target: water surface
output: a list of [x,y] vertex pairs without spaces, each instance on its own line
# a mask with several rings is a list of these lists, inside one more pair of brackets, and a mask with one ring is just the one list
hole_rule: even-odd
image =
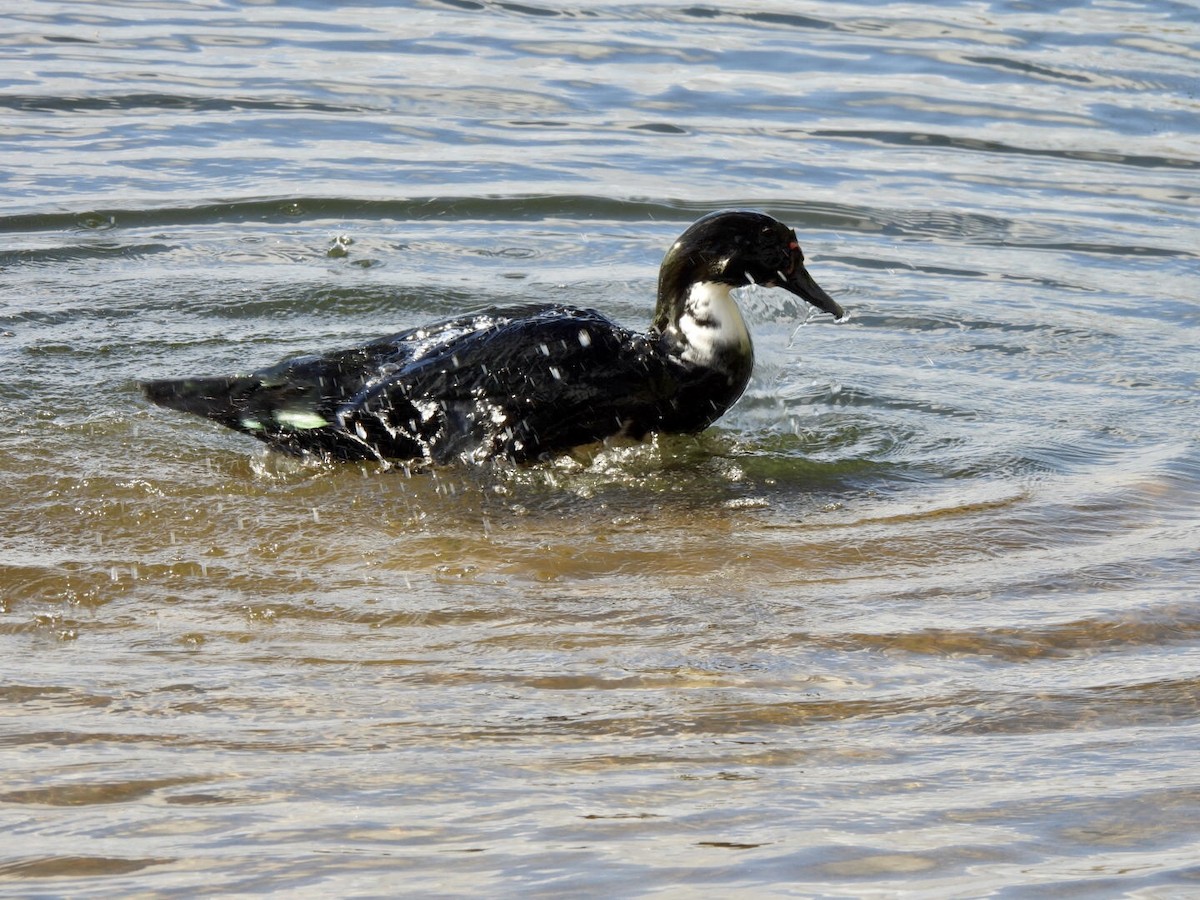
[[[369,5],[167,2],[97,5],[32,0],[8,16],[0,47],[0,415],[0,639],[1,891],[22,896],[289,892],[294,895],[787,896],[1184,895],[1200,888],[1200,644],[1197,248],[1200,244],[1200,18],[1191,4],[1091,2],[1047,12],[1023,3],[552,4],[454,0]],[[705,435],[590,450],[527,468],[496,465],[424,471],[296,463],[204,422],[146,406],[137,378],[237,371],[301,352],[347,345],[481,305],[523,300],[591,304],[630,324],[649,321],[661,253],[701,213],[732,204],[761,207],[798,228],[813,274],[853,315],[838,325],[776,290],[745,295],[759,363],[746,398]]]

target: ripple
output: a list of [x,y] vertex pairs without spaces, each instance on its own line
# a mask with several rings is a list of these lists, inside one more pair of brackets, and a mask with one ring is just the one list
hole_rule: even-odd
[[169,857],[143,858],[76,856],[38,856],[0,863],[0,875],[17,879],[54,879],[91,878],[129,874],[151,867],[171,864],[177,860]]
[[171,111],[228,113],[250,111],[267,112],[347,113],[362,114],[368,111],[364,108],[336,105],[307,100],[284,101],[249,98],[226,98],[158,93],[140,93],[74,96],[50,95],[43,96],[6,94],[0,97],[0,108],[21,112],[46,112],[65,115],[92,113]]
[[812,132],[817,136],[848,138],[867,142],[907,146],[944,147],[975,152],[1010,154],[1034,157],[1083,160],[1152,169],[1186,170],[1200,168],[1200,160],[1173,156],[1154,156],[1127,154],[1089,149],[1049,149],[1019,146],[1000,142],[925,132],[862,132],[839,130],[823,130]]
[[92,782],[68,785],[58,785],[46,788],[11,790],[0,794],[0,802],[48,806],[88,806],[100,804],[124,803],[143,798],[158,791],[180,785],[200,783],[207,779],[192,777],[150,779],[133,782],[99,783]]

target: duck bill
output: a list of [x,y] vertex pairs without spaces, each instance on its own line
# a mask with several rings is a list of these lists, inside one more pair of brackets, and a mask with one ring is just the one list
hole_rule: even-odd
[[807,271],[803,265],[797,265],[792,273],[784,280],[780,282],[780,286],[805,300],[819,309],[829,313],[837,319],[843,319],[846,314],[843,308],[819,286]]

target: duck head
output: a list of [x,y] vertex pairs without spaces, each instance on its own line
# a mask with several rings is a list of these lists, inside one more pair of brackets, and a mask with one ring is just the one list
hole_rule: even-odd
[[783,288],[839,319],[845,316],[844,309],[815,282],[803,265],[803,256],[794,230],[766,214],[751,210],[723,210],[704,216],[687,229],[667,252],[660,271],[657,305],[652,329],[677,344],[683,357],[699,364],[737,351],[752,356],[748,331],[735,302],[729,294],[733,289],[751,284]]

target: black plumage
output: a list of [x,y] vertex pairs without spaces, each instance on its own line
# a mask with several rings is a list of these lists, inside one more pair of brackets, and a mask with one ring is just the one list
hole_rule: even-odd
[[735,210],[710,214],[691,226],[666,254],[660,275],[658,303],[651,329],[643,334],[618,325],[595,310],[555,305],[524,305],[492,308],[408,330],[354,349],[290,359],[247,375],[145,381],[142,386],[147,398],[158,405],[201,415],[288,452],[320,454],[343,460],[384,459],[442,462],[502,457],[524,463],[619,434],[639,438],[650,432],[695,433],[710,425],[740,397],[754,366],[749,336],[728,291],[749,282],[783,287],[839,317],[843,310],[808,277],[794,232],[764,213]]

